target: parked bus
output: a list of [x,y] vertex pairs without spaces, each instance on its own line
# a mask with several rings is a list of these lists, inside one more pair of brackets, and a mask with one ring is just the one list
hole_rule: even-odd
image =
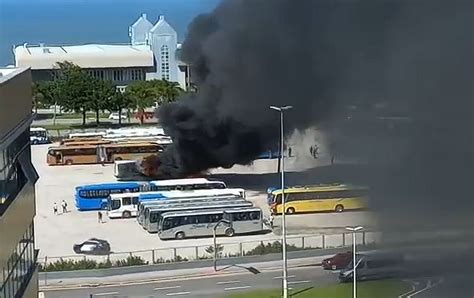
[[146,156],[163,151],[163,146],[152,143],[129,143],[121,144],[103,144],[99,145],[87,144],[64,146],[50,147],[47,154],[47,161],[48,165],[61,165],[84,164],[112,163],[116,160],[133,159],[140,159]]
[[158,201],[166,201],[172,199],[180,199],[199,200],[205,198],[206,200],[210,200],[214,199],[218,200],[222,198],[229,197],[242,200],[245,196],[242,196],[242,189],[226,189],[226,191],[222,190],[210,191],[192,191],[184,192],[172,191],[165,193],[160,193],[158,196],[152,193],[139,194],[138,207],[137,221],[142,225],[144,220],[144,207],[155,203]]
[[86,210],[92,210],[107,209],[107,199],[111,194],[128,193],[138,192],[140,189],[140,182],[123,182],[121,183],[104,183],[79,186],[75,188],[75,204],[77,209],[81,211]]
[[[174,179],[158,181],[151,181],[147,182],[141,181],[119,182],[101,183],[85,185],[76,187],[75,198],[76,202],[76,206],[84,206],[84,208],[77,208],[80,210],[90,210],[107,209],[107,199],[110,194],[126,193],[151,192],[160,188],[164,185],[173,188],[179,188],[184,185],[185,186],[192,185],[197,190],[181,192],[183,191],[155,192],[149,194],[154,197],[169,197],[192,196],[207,196],[223,194],[239,194],[245,198],[245,190],[237,188],[235,189],[206,189],[211,185],[218,187],[226,186],[223,182],[199,178],[195,179]],[[207,188],[199,191],[199,187]],[[148,197],[143,198],[148,200]]]
[[30,130],[30,142],[32,145],[41,144],[49,144],[50,142],[50,140],[47,134],[47,130],[41,127],[31,127]]
[[258,233],[264,231],[262,212],[260,208],[254,207],[249,207],[245,208],[206,209],[202,210],[198,210],[167,212],[162,215],[159,223],[158,232],[160,239],[183,239],[189,237],[213,236],[213,227],[217,222],[225,217],[230,217],[231,221],[231,226],[227,225],[220,225],[216,230],[216,235],[224,235],[231,237],[237,234]]
[[185,211],[191,210],[210,209],[224,209],[231,208],[248,207],[252,207],[253,205],[250,201],[241,200],[239,201],[224,201],[220,202],[200,203],[174,204],[170,204],[159,206],[151,207],[146,207],[144,214],[144,219],[142,227],[150,233],[158,232],[158,224],[161,218],[161,214],[168,212]]
[[144,207],[167,204],[182,203],[191,203],[210,202],[232,200],[234,201],[243,199],[239,196],[231,195],[204,197],[173,198],[169,198],[152,200],[146,200],[139,203],[139,196],[135,194],[110,194],[108,201],[108,210],[107,214],[109,218],[122,218],[137,217],[139,207],[142,211]]
[[[292,187],[285,189],[285,207],[287,215],[300,212],[310,212],[331,211],[342,212],[346,210],[365,208],[368,194],[368,189],[364,187],[353,186],[342,184],[320,184],[322,185],[299,187]],[[272,192],[271,207],[272,214],[281,214],[282,210],[281,197],[281,188]]]
[[101,131],[98,132],[89,132],[77,133],[73,133],[69,134],[68,138],[100,138],[105,136],[107,132]]

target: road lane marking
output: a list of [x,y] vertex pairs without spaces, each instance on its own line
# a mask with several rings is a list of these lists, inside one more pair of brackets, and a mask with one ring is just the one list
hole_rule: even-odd
[[182,287],[178,285],[179,286],[172,286],[162,287],[154,288],[155,291],[161,290],[176,289]]
[[106,292],[104,293],[98,293],[93,295],[96,296],[103,296],[112,295],[116,295],[120,293],[116,292]]
[[191,293],[189,292],[177,292],[173,293],[167,293],[166,296],[174,296],[183,295],[187,295]]
[[250,286],[242,286],[238,287],[234,287],[228,288],[224,288],[224,291],[229,291],[233,290],[246,289],[252,287]]
[[306,280],[304,281],[296,281],[288,282],[288,284],[296,284],[305,283],[309,283],[312,281]]
[[240,283],[241,282],[237,280],[235,281],[224,281],[218,282],[215,284],[219,285],[228,284]]
[[[282,276],[277,276],[272,278],[276,279],[281,279],[284,277]],[[287,278],[293,278],[296,276],[294,275],[288,275]]]
[[443,277],[439,277],[437,281],[433,283],[433,280],[429,279],[425,287],[415,292],[414,292],[407,296],[407,298],[411,298],[418,294],[428,290],[435,287],[440,284],[444,282],[444,278]]

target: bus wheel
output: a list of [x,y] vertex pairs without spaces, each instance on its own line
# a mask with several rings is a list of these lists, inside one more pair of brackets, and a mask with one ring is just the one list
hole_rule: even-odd
[[65,161],[65,164],[68,165],[72,165],[73,163],[73,161],[69,159]]
[[225,235],[228,237],[233,237],[235,234],[235,232],[233,228],[229,228],[225,230]]
[[107,203],[101,203],[100,208],[103,210],[107,210]]
[[185,236],[184,232],[180,232],[176,233],[175,237],[177,240],[181,240],[185,238]]
[[286,214],[294,214],[295,213],[295,209],[293,207],[289,207],[288,209],[287,207]]
[[342,205],[338,205],[335,207],[335,211],[338,212],[343,212],[344,210],[344,206]]
[[124,211],[122,215],[123,218],[130,218],[131,217],[131,213],[128,211]]

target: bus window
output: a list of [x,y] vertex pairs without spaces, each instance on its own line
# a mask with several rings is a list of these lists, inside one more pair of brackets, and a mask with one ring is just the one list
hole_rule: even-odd
[[132,199],[132,203],[133,205],[137,205],[139,201],[138,197],[133,197]]
[[132,199],[128,197],[126,197],[122,199],[123,204],[124,206],[131,205],[132,203]]
[[121,206],[120,200],[112,200],[111,203],[111,208],[112,210],[116,210],[120,208]]

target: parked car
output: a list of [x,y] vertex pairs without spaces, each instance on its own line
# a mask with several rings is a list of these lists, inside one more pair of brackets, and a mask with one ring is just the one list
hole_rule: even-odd
[[111,120],[119,120],[121,118],[122,120],[126,120],[127,118],[128,117],[124,114],[123,114],[119,116],[119,113],[117,112],[112,112],[114,113],[110,113],[109,118]]
[[339,253],[330,258],[324,259],[322,262],[322,267],[325,269],[335,270],[340,269],[346,268],[349,263],[351,262],[352,258],[352,252],[350,251],[346,251],[348,252]]
[[94,238],[90,238],[90,239],[83,242],[79,244],[75,244],[73,247],[74,252],[78,254],[104,255],[108,254],[111,252],[110,245],[108,241],[100,239]]

